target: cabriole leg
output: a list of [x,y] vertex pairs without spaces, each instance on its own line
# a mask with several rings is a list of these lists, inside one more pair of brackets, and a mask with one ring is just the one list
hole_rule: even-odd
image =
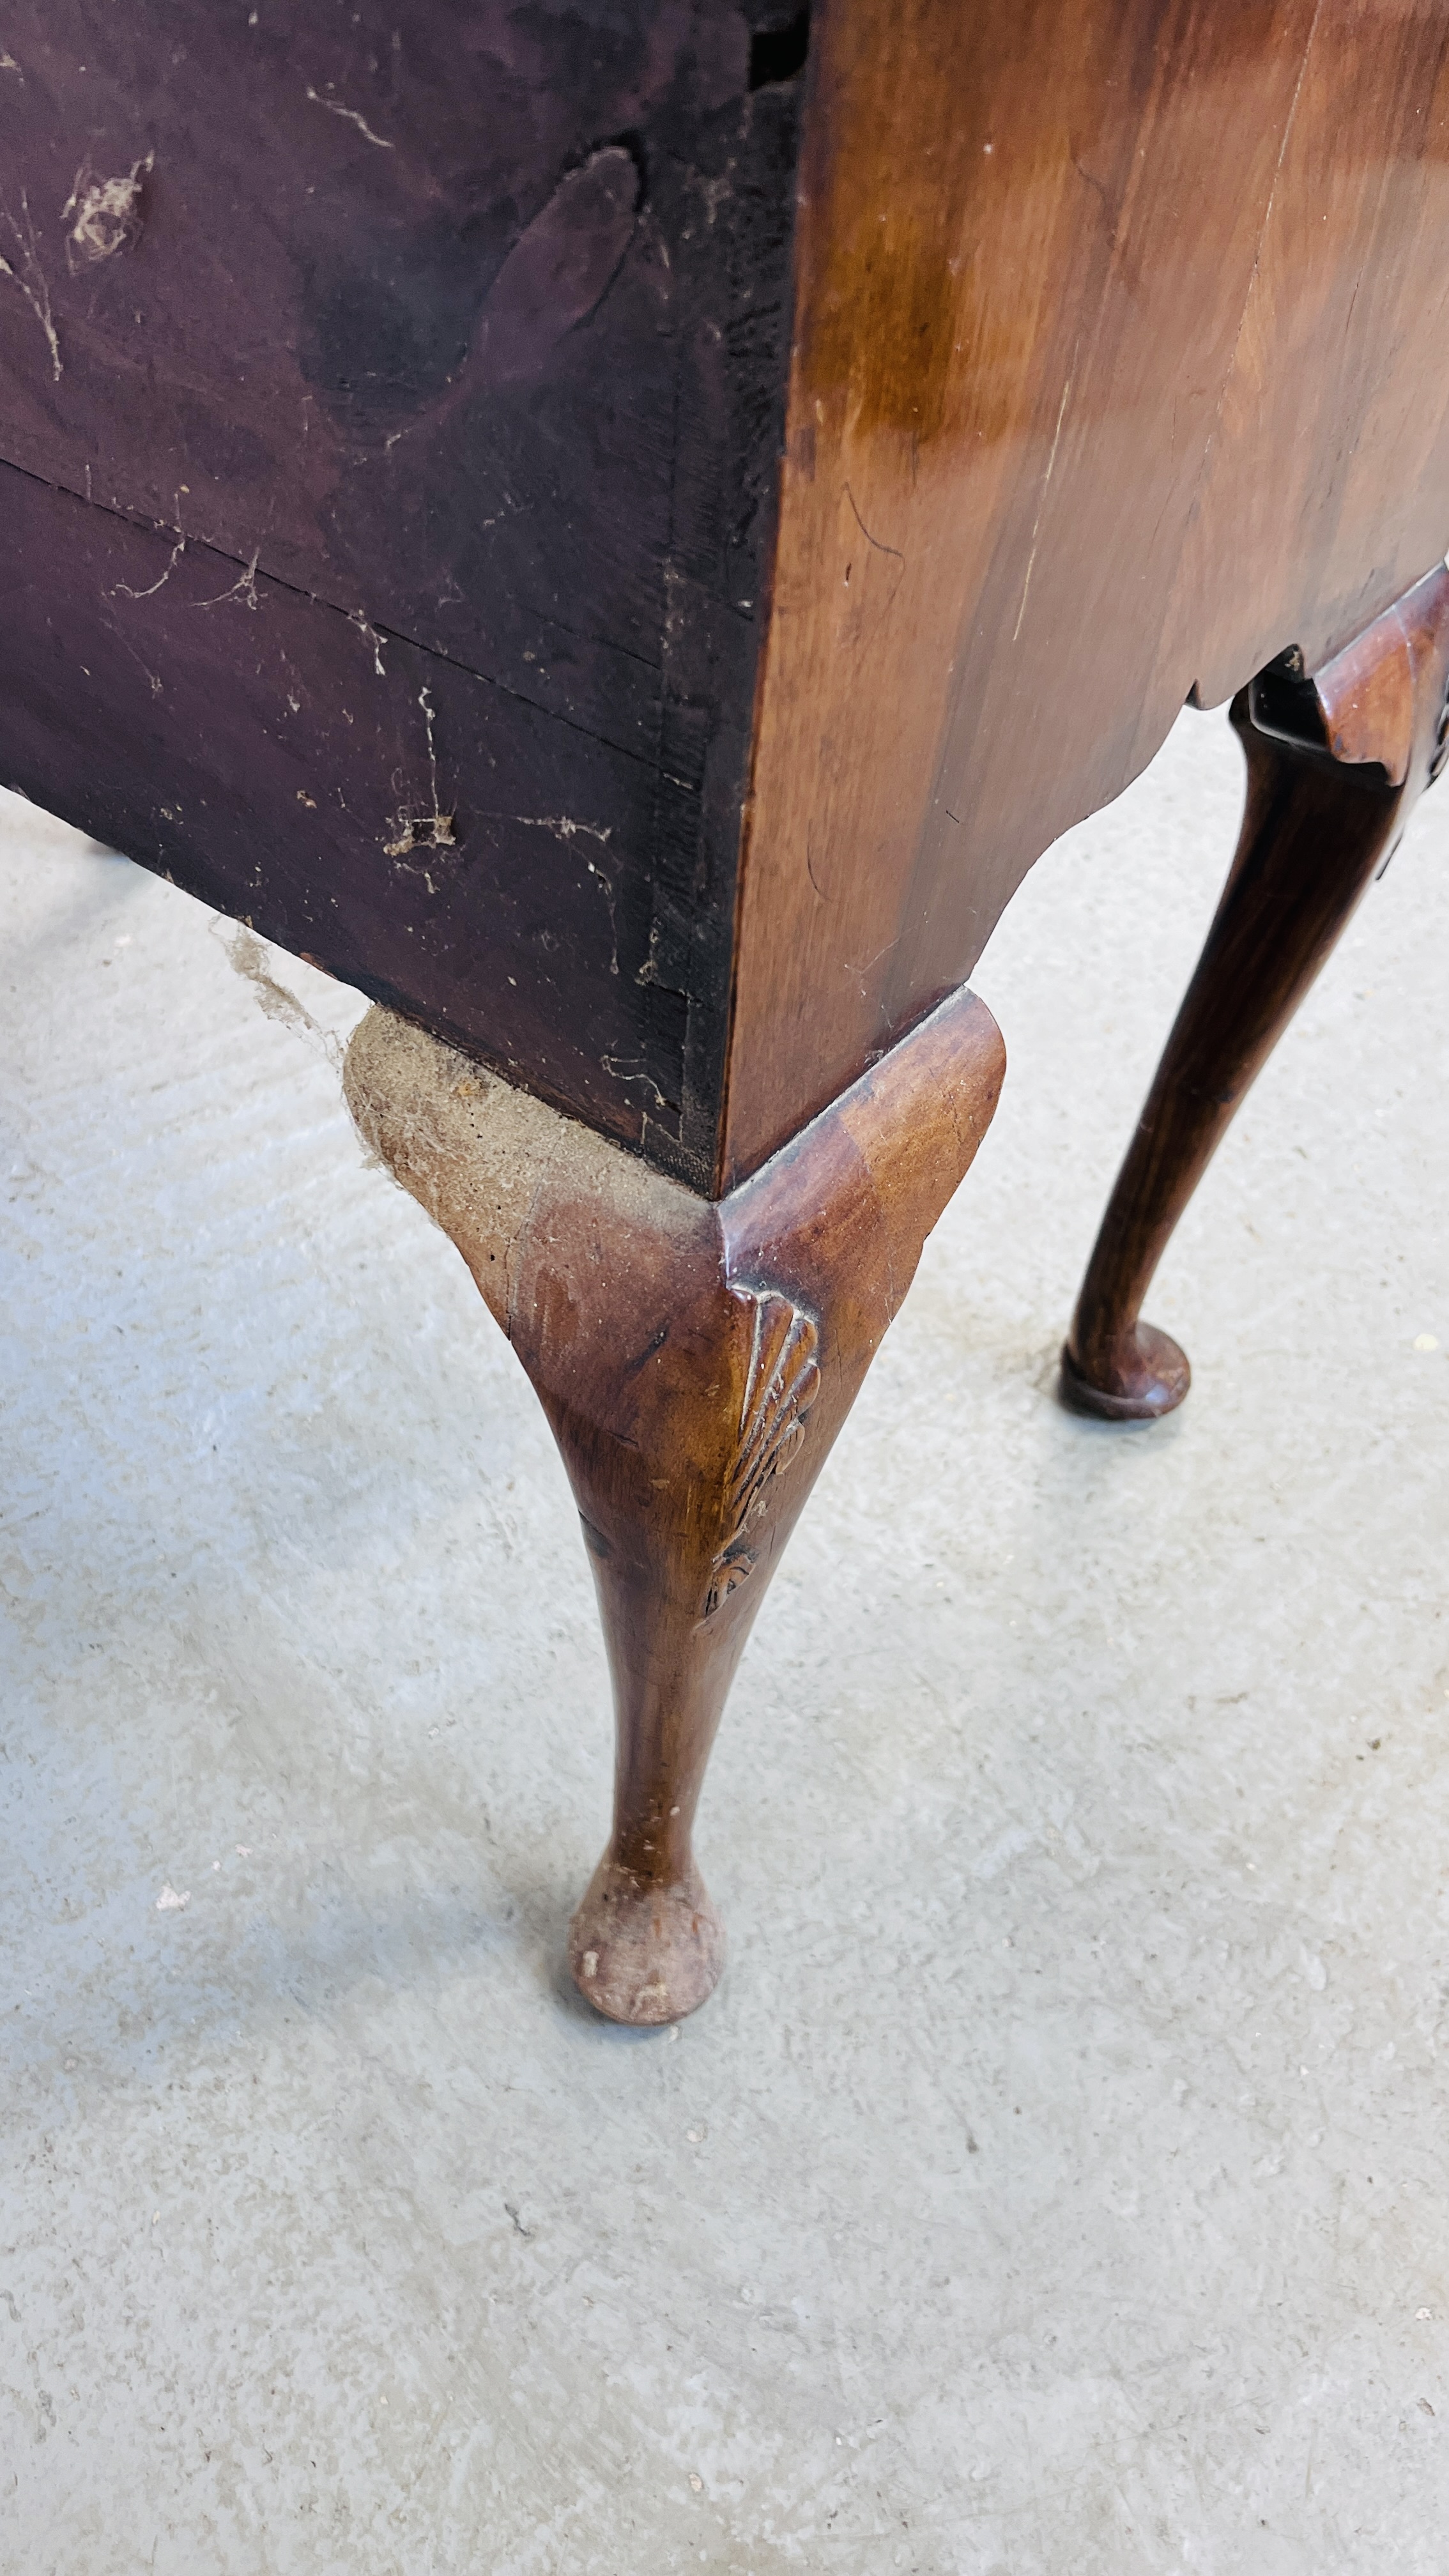
[[971,1162],[995,1105],[1005,1061],[999,1033],[984,1005],[965,992],[952,998],[728,1198],[710,1203],[436,1040],[377,1008],[360,1024],[347,1054],[346,1095],[361,1133],[453,1240],[541,1398],[570,1476],[599,1595],[615,1694],[617,1750],[613,1835],[571,1926],[569,1960],[582,1992],[607,2016],[634,2024],[673,2021],[705,2000],[723,1965],[723,1933],[692,1856],[692,1824],[706,1763],[731,1680],[775,1563],[914,1271],[924,1239]]
[[1191,1382],[1187,1357],[1167,1335],[1139,1320],[1141,1305],[1170,1237],[1234,1112],[1318,972],[1373,875],[1385,864],[1418,795],[1442,765],[1449,743],[1444,702],[1449,665],[1449,573],[1440,567],[1311,679],[1303,678],[1290,655],[1261,674],[1234,700],[1230,715],[1248,758],[1247,806],[1233,868],[1101,1225],[1062,1358],[1062,1396],[1073,1408],[1114,1418],[1155,1417],[1180,1404]]

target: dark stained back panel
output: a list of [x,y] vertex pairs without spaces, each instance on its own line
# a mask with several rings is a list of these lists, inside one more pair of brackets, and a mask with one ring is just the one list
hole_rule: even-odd
[[492,0],[262,0],[222,12],[205,0],[14,0],[0,63],[0,410],[0,641],[0,772],[28,793],[437,1027],[704,1186],[714,1156],[737,854],[784,399],[800,43],[722,0],[580,0],[563,8]]

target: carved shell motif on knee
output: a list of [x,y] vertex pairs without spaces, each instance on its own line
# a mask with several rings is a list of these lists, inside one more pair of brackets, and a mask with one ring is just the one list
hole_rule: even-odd
[[713,1561],[703,1616],[710,1618],[753,1569],[757,1553],[749,1542],[750,1527],[768,1511],[772,1481],[792,1464],[805,1438],[805,1420],[819,1390],[818,1328],[814,1318],[776,1290],[732,1287],[729,1294],[751,1311],[751,1346],[742,1401],[738,1452],[731,1473],[726,1504],[727,1538]]

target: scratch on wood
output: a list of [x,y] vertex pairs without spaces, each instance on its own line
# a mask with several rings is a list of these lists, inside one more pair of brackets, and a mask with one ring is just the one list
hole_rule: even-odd
[[379,149],[395,150],[394,142],[374,132],[359,112],[348,107],[340,101],[322,95],[309,84],[305,90],[308,100],[356,126],[368,141]]
[[848,482],[844,486],[845,494],[862,535],[874,550],[893,557],[903,564],[905,559],[901,550],[875,539],[862,518]]
[[[395,860],[405,859],[414,849],[456,847],[455,811],[441,811],[438,790],[438,772],[434,731],[434,714],[427,686],[419,691],[418,702],[424,713],[431,788],[431,812],[412,815],[400,813],[396,818],[398,837],[384,845],[384,854]],[[431,878],[424,872],[429,891],[435,891]]]
[[602,844],[607,844],[610,838],[612,827],[599,827],[565,816],[546,816],[536,817],[518,815],[510,818],[524,826],[545,829],[566,841],[583,834]]
[[96,178],[86,163],[77,170],[71,195],[61,210],[62,221],[75,216],[67,236],[67,261],[73,270],[78,263],[95,264],[112,257],[140,233],[142,178],[154,168],[154,151],[134,163],[128,173],[107,179]]
[[[526,827],[546,830],[566,845],[582,835],[606,847],[610,839],[612,827],[600,827],[566,816],[534,816],[518,815],[509,819]],[[605,868],[590,859],[586,864],[588,873],[595,879],[604,895],[609,915],[611,935],[610,973],[617,977],[619,973],[616,892],[614,879]]]
[[600,1059],[603,1070],[617,1080],[625,1084],[642,1083],[652,1090],[656,1103],[661,1110],[666,1110],[671,1106],[655,1080],[638,1061],[622,1061],[607,1053]]
[[7,206],[0,209],[22,263],[19,269],[0,253],[0,272],[16,285],[43,331],[51,357],[53,380],[59,383],[63,370],[57,332],[53,320],[48,284],[39,260],[33,223],[30,216],[26,192],[22,187],[20,199],[25,231]]
[[110,595],[114,597],[123,595],[133,600],[143,600],[154,596],[164,587],[186,549],[186,539],[183,533],[172,550],[169,562],[159,579],[146,589],[138,590],[123,582],[118,582],[113,588]]
[[349,619],[372,649],[375,674],[380,677],[387,677],[382,656],[383,639],[370,621],[362,607],[348,612]]
[[1053,438],[1034,522],[1022,594],[1012,638],[1014,644],[1021,631],[1037,549],[1037,540],[1046,499],[1054,468],[1072,381],[1070,374],[1064,385]]
[[843,961],[844,971],[859,977],[862,999],[868,998],[865,979],[877,963],[899,944],[901,933],[897,932],[889,939],[868,959],[859,963],[847,960]]
[[223,592],[196,604],[202,608],[237,600],[255,614],[259,606],[256,578],[259,556],[259,547],[254,553],[234,584]]

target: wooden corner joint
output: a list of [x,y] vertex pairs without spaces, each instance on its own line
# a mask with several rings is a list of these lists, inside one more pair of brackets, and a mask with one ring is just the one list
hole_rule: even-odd
[[1449,567],[1439,564],[1312,675],[1287,655],[1250,683],[1241,721],[1272,740],[1321,750],[1346,767],[1375,770],[1379,786],[1406,790],[1410,802],[1440,774],[1449,751]]
[[614,1686],[617,1746],[614,1834],[570,1930],[570,1961],[583,1993],[607,2016],[636,2023],[675,2020],[704,2000],[723,1965],[723,1934],[693,1862],[691,1829],[706,1762],[733,1674],[776,1562],[915,1270],[923,1241],[972,1160],[999,1097],[1005,1051],[990,1012],[964,990],[936,1011],[748,1180],[718,1202],[704,1199],[386,1011],[371,1010],[351,1040],[344,1079],[349,1106],[365,1140],[454,1241],[543,1402],[573,1487],[597,1587]]

